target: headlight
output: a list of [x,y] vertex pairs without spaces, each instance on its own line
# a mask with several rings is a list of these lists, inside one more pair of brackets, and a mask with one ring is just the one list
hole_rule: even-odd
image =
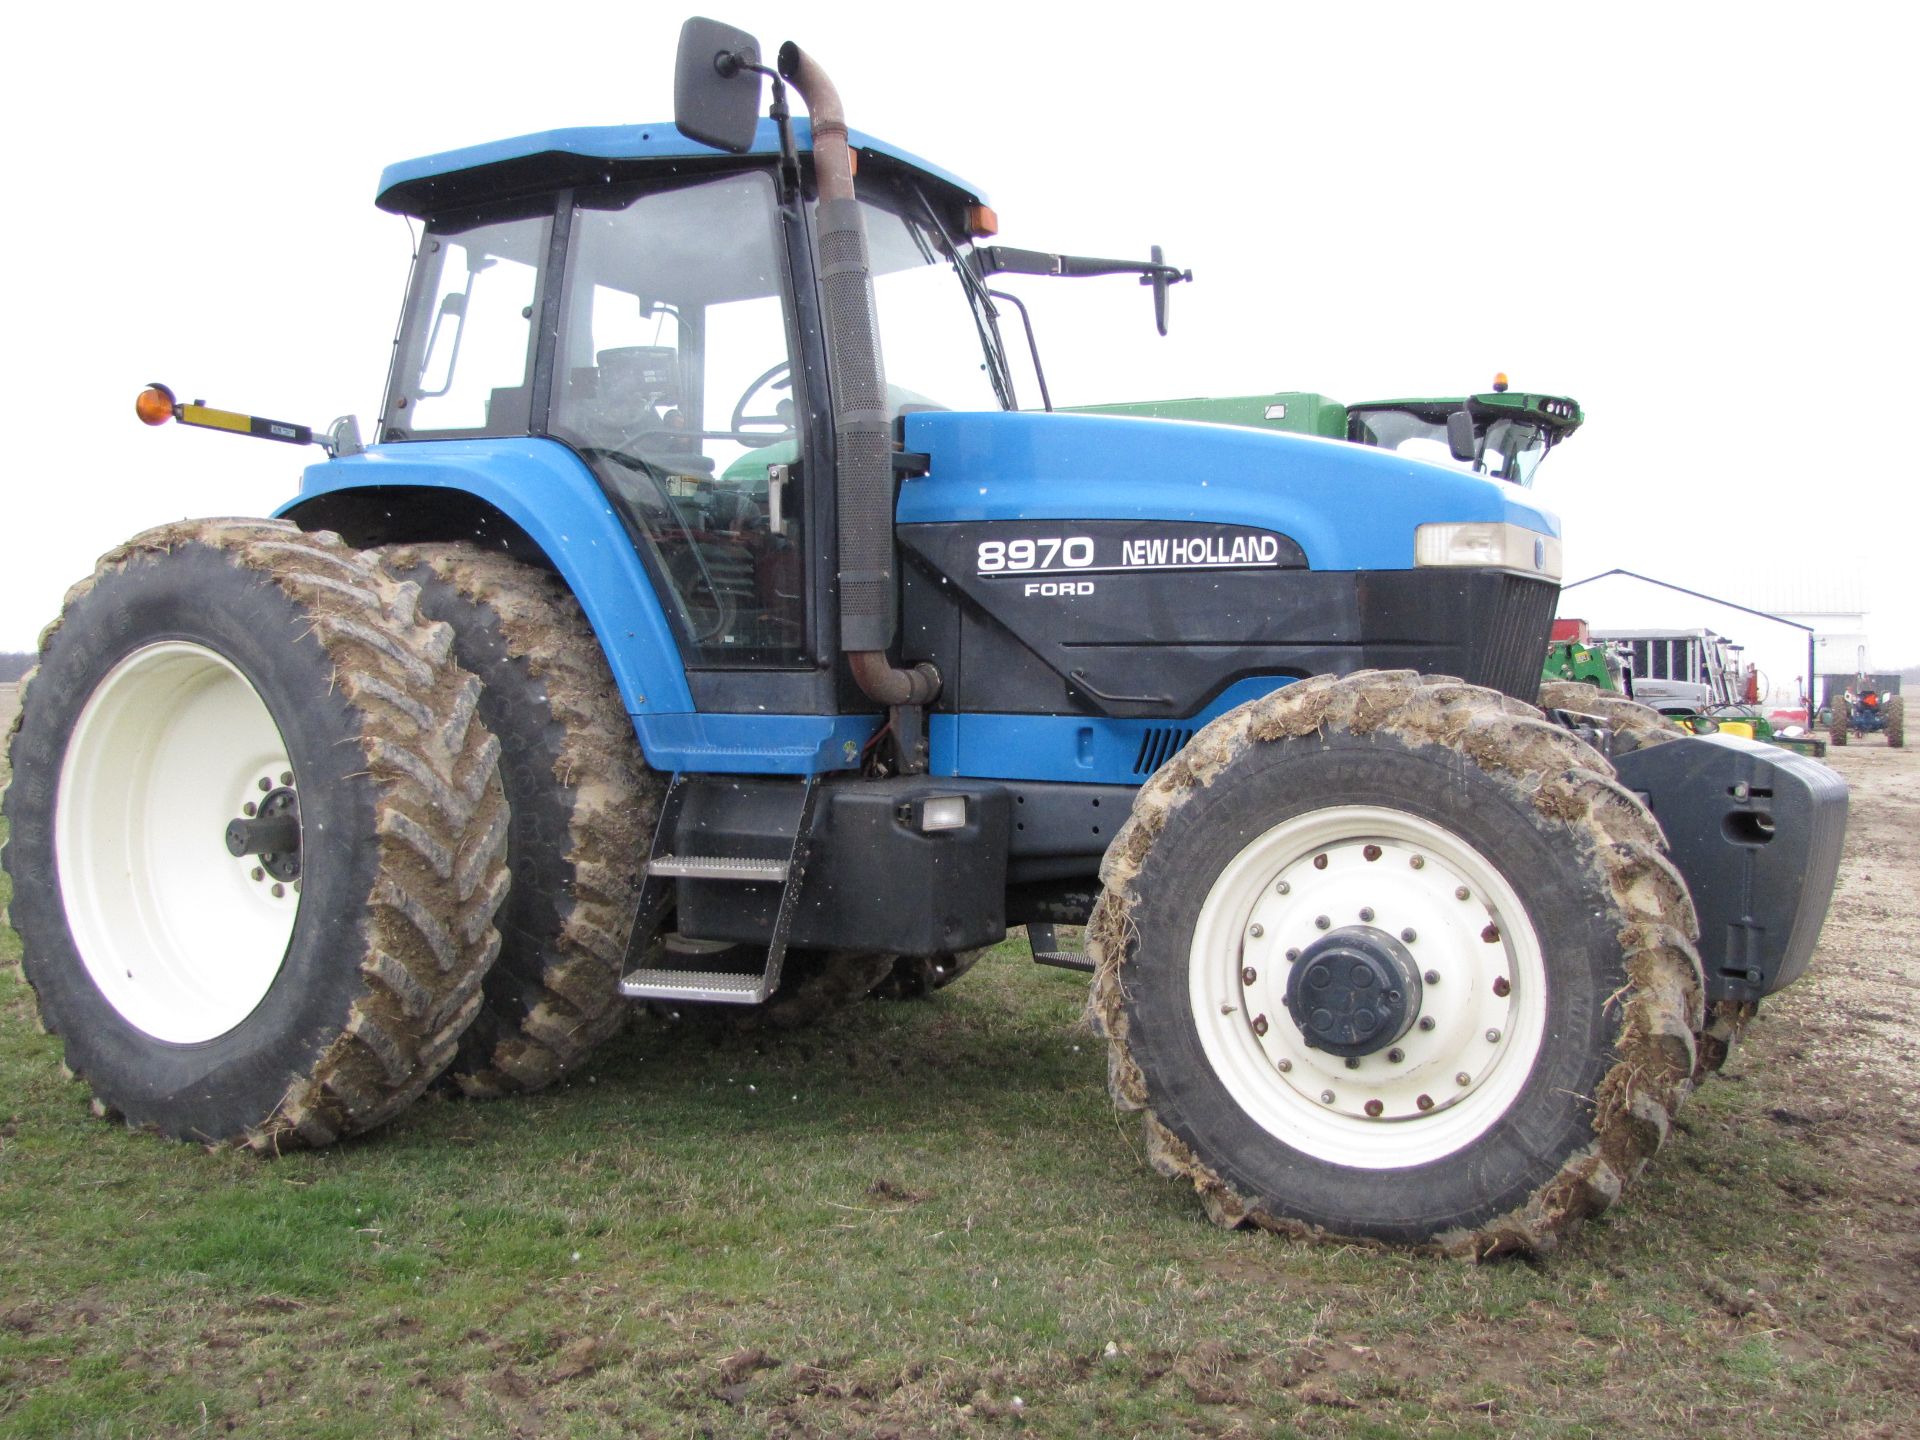
[[1558,581],[1563,575],[1560,539],[1506,522],[1447,522],[1418,525],[1415,535],[1415,563],[1419,566],[1445,566],[1501,569],[1528,576]]

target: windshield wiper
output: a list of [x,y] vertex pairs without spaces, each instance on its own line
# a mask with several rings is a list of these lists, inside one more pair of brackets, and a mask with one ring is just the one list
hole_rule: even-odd
[[998,327],[998,313],[981,276],[960,249],[922,189],[916,186],[914,192],[929,222],[939,234],[969,298],[980,337],[989,359],[989,375],[997,396],[1006,410],[1018,409],[1013,392],[1010,365]]

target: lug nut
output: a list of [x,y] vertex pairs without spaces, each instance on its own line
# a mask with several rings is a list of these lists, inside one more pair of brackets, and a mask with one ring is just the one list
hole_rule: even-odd
[[1315,924],[1317,928],[1324,931],[1330,927],[1330,920],[1328,916],[1324,915],[1316,916]]
[[1429,969],[1423,973],[1423,979],[1426,984],[1433,985],[1439,984],[1441,980],[1441,975],[1437,970]]
[[1363,922],[1370,922],[1374,920],[1376,912],[1370,907],[1362,907],[1358,913],[1359,919]]
[[258,788],[263,792],[270,792],[272,788],[271,780],[267,777],[261,777],[258,782]]
[[1252,966],[1244,967],[1241,973],[1241,980],[1244,985],[1252,985],[1257,980],[1257,972]]
[[1418,1023],[1418,1028],[1425,1032],[1430,1032],[1435,1029],[1437,1023],[1434,1017],[1430,1016],[1422,1016]]
[[1320,1099],[1323,1104],[1332,1105],[1336,1099],[1333,1091],[1329,1090],[1323,1090],[1320,1094]]
[[1285,959],[1289,962],[1297,962],[1301,953],[1299,949],[1295,948],[1291,948],[1286,951]]
[[1509,981],[1505,976],[1495,978],[1492,984],[1492,989],[1495,996],[1503,998],[1510,994],[1511,988]]
[[292,786],[294,777],[290,771],[281,773],[280,780],[280,784],[284,786]]
[[1255,1017],[1252,1023],[1252,1028],[1257,1036],[1263,1036],[1268,1032],[1269,1024],[1266,1015],[1262,1014]]
[[1498,1043],[1501,1037],[1501,1031],[1497,1028],[1489,1028],[1485,1033],[1485,1037],[1488,1043]]
[[1416,1104],[1418,1109],[1423,1112],[1431,1110],[1435,1103],[1430,1095],[1422,1094],[1417,1097]]
[[284,884],[276,883],[271,888],[271,894],[276,898],[282,898],[287,893]]
[[1490,923],[1481,931],[1481,939],[1487,943],[1498,943],[1502,937],[1496,924]]
[[259,867],[254,867],[250,873],[253,880],[257,882],[265,879],[265,872],[263,868]]
[[1409,927],[1401,930],[1401,937],[1402,941],[1409,944],[1414,943],[1417,939],[1417,933],[1413,928]]
[[1356,1070],[1360,1068],[1360,1060],[1356,1057],[1347,1057],[1344,1062],[1345,1066],[1348,1070]]
[[253,817],[257,814],[257,807],[253,802],[249,801],[243,804],[242,808],[244,816]]
[[1423,856],[1417,854],[1409,858],[1409,863],[1411,869],[1418,870],[1423,869],[1426,862]]
[[1315,856],[1312,863],[1316,869],[1325,870],[1328,865],[1328,857],[1324,852]]
[[1363,849],[1363,856],[1366,861],[1372,862],[1380,859],[1383,852],[1379,846],[1374,844],[1368,844]]
[[1282,1058],[1276,1062],[1277,1068],[1281,1073],[1289,1073],[1293,1067],[1292,1061],[1286,1058]]
[[1384,1110],[1384,1105],[1378,1098],[1368,1100],[1365,1104],[1364,1109],[1369,1118],[1379,1118]]
[[1456,888],[1455,893],[1456,900],[1465,901],[1470,898],[1470,893],[1466,886],[1461,886]]
[[1461,1087],[1465,1087],[1471,1085],[1471,1077],[1469,1073],[1464,1071],[1457,1072],[1454,1078],[1457,1085]]
[[1264,927],[1258,923],[1254,923],[1249,928],[1249,934],[1251,938],[1258,939],[1264,937]]
[[1405,1057],[1403,1050],[1397,1047],[1388,1050],[1386,1058],[1392,1063],[1399,1063],[1403,1061]]
[[1291,889],[1290,883],[1282,879],[1276,884],[1275,889],[1276,893],[1283,896],[1289,894]]

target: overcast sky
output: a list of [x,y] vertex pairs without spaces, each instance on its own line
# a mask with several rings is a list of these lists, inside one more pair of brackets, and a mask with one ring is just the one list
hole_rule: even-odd
[[[1314,389],[1346,401],[1486,389],[1494,373],[1582,401],[1589,423],[1541,472],[1537,491],[1565,520],[1568,579],[1616,566],[1766,605],[1800,593],[1862,597],[1876,665],[1920,662],[1915,452],[1901,439],[1920,388],[1916,364],[1914,10],[1763,5],[1554,7],[749,4],[711,11],[775,45],[797,39],[833,74],[854,124],[966,176],[996,204],[1008,244],[1140,256],[1155,241],[1197,278],[1175,292],[1172,337],[1154,336],[1146,294],[1127,280],[1027,281],[1057,403]],[[400,159],[539,129],[669,119],[679,10],[659,5],[335,4],[21,7],[10,15],[0,85],[11,194],[0,242],[13,322],[0,366],[12,421],[0,508],[0,649],[26,649],[100,551],[144,526],[187,515],[263,513],[290,495],[310,451],[135,421],[131,400],[149,379],[223,407],[318,424],[355,410],[371,433],[410,249],[407,226],[371,206],[381,167]]]

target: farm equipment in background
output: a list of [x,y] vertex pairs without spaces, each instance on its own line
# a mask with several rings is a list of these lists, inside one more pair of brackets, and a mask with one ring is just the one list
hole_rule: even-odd
[[[102,1111],[168,1135],[262,1149],[324,1144],[384,1123],[441,1076],[475,1098],[533,1089],[574,1073],[634,1003],[749,1007],[940,986],[1019,925],[1041,961],[1090,969],[1115,1101],[1145,1114],[1147,1153],[1222,1222],[1484,1254],[1545,1250],[1632,1180],[1759,999],[1796,979],[1810,960],[1838,867],[1847,794],[1825,766],[1725,735],[1684,739],[1639,705],[1575,684],[1534,708],[1560,574],[1558,522],[1515,483],[1580,417],[1517,395],[1352,407],[1344,446],[1282,432],[1018,410],[991,277],[1125,273],[1151,288],[1162,327],[1175,267],[978,245],[998,224],[974,186],[847,126],[833,84],[792,44],[768,68],[750,35],[701,19],[682,30],[676,124],[553,131],[393,165],[377,203],[423,225],[375,443],[144,393],[139,414],[326,449],[273,519],[178,522],[133,538],[70,593],[21,698],[4,858],[39,1014]],[[1390,452],[1442,428],[1455,469]],[[1050,943],[1060,923],[1089,926],[1084,958]]]
[[[1827,741],[1808,730],[1800,734],[1797,727],[1777,727],[1760,703],[1764,686],[1755,666],[1741,662],[1742,647],[1709,629],[1593,630],[1591,640],[1615,651],[1628,678],[1622,688],[1639,701],[1695,733],[1732,733],[1823,757]],[[1553,678],[1554,657],[1550,653],[1547,678]]]
[[1471,471],[1529,487],[1548,451],[1567,440],[1585,419],[1579,404],[1564,396],[1509,391],[1507,377],[1501,373],[1490,392],[1461,397],[1370,401],[1345,405],[1317,392],[1284,392],[1246,396],[1109,403],[1071,408],[1070,413],[1108,414],[1240,426],[1344,440],[1442,464],[1456,464]]
[[1849,687],[1831,704],[1828,725],[1831,744],[1844,747],[1850,738],[1877,734],[1883,735],[1889,748],[1904,748],[1904,696],[1898,691],[1899,677],[1892,677],[1889,688],[1877,688],[1864,675],[1857,678],[1858,691]]
[[1621,694],[1633,700],[1631,672],[1618,649],[1604,643],[1595,644],[1584,619],[1555,619],[1550,634],[1550,642],[1542,675],[1543,681],[1565,681],[1591,684],[1600,690]]

